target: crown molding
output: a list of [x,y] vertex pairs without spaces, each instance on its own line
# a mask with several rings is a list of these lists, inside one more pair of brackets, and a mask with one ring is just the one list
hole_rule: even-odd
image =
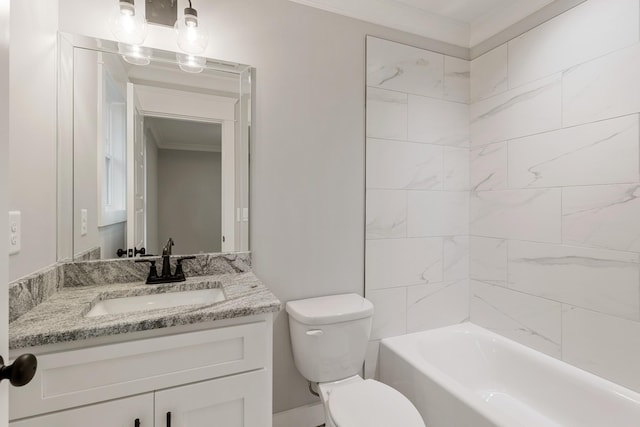
[[488,11],[468,24],[394,0],[289,0],[296,3],[413,34],[435,41],[441,42],[468,50],[470,59],[475,58],[586,1],[587,0],[523,0],[515,1],[500,9]]
[[581,4],[587,0],[556,0],[544,7],[529,15],[496,34],[470,48],[470,59],[474,59],[491,50],[515,38]]
[[208,145],[176,142],[157,142],[158,149],[169,150],[196,151],[201,152],[215,152],[219,153],[222,151],[221,146],[209,144]]
[[290,1],[334,13],[418,35],[430,39],[436,40],[455,45],[468,48],[470,35],[468,24],[427,12],[423,10],[391,0],[290,0]]

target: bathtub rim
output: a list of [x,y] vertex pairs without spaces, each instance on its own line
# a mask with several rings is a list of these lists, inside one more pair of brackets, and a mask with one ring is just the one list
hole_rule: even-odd
[[518,425],[518,420],[507,414],[497,411],[478,395],[461,384],[440,368],[421,356],[415,346],[411,344],[418,337],[426,335],[431,336],[450,334],[484,335],[489,340],[509,347],[517,353],[530,357],[537,363],[548,365],[552,369],[564,371],[573,377],[579,376],[588,384],[640,405],[640,393],[613,382],[583,369],[553,357],[468,321],[462,323],[424,331],[415,332],[408,334],[384,338],[380,342],[380,352],[384,348],[403,360],[456,398],[468,405],[472,410],[477,412],[491,422],[500,425]]

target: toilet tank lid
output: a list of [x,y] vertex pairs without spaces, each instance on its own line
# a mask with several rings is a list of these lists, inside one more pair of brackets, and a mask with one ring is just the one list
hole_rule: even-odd
[[357,294],[347,294],[333,295],[286,302],[286,310],[288,314],[299,322],[304,324],[311,325],[328,324],[360,319],[372,316],[373,312],[373,304],[368,300]]

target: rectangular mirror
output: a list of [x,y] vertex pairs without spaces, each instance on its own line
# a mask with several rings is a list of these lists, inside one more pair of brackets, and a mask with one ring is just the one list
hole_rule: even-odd
[[63,34],[60,39],[58,111],[58,261],[98,259],[160,254],[165,243],[171,237],[175,242],[174,253],[186,254],[243,251],[249,251],[249,143],[251,130],[252,86],[253,70],[250,66],[202,58],[195,58],[171,52],[145,48],[134,49],[113,42]]

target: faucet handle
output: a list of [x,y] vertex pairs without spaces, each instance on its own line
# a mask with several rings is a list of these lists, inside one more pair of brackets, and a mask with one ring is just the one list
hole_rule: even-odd
[[182,265],[182,261],[197,258],[194,256],[182,256],[184,257],[179,257],[176,261],[176,269],[174,275],[174,276],[183,280],[187,279],[185,278],[183,269]]
[[156,260],[146,259],[137,259],[133,262],[138,263],[149,263],[150,265],[150,269],[146,281],[147,285],[151,281],[158,278],[156,264]]

